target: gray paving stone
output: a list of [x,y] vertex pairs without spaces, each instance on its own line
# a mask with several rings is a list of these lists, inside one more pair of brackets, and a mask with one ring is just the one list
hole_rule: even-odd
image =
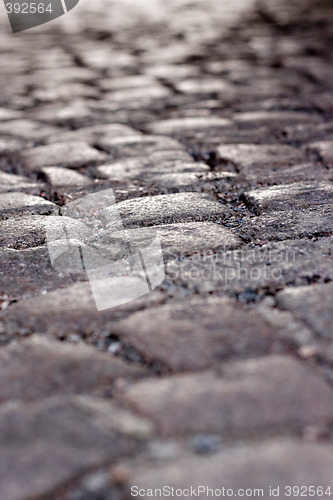
[[249,223],[245,222],[242,226],[240,234],[248,240],[252,238],[263,241],[272,240],[282,240],[305,237],[327,236],[332,234],[332,206],[328,204],[315,205],[305,211],[300,207],[288,210],[276,210],[252,219]]
[[76,168],[103,163],[107,158],[106,154],[92,148],[83,142],[67,142],[63,143],[57,143],[45,146],[41,146],[37,148],[33,148],[23,152],[19,156],[19,160],[27,171],[35,171],[47,166],[58,166],[70,168]]
[[[83,336],[92,341],[101,340],[104,346],[106,337],[111,334],[111,329],[114,323],[134,312],[144,308],[163,303],[163,294],[157,290],[140,298],[119,306],[103,311],[98,311],[90,286],[88,282],[81,282],[72,284],[68,278],[61,277],[57,279],[49,269],[50,278],[44,277],[41,281],[41,264],[37,270],[37,276],[30,276],[30,280],[24,276],[20,276],[21,284],[18,288],[16,276],[16,298],[24,290],[27,295],[35,283],[35,297],[29,297],[25,300],[12,305],[0,313],[0,330],[5,340],[13,336],[30,334],[35,332],[48,334],[67,339],[73,334]],[[6,291],[9,296],[8,285]]]
[[0,193],[7,193],[11,191],[28,190],[26,191],[36,190],[42,187],[42,184],[37,183],[30,180],[29,178],[17,175],[10,174],[0,171]]
[[206,79],[202,78],[200,79],[187,79],[177,83],[177,89],[183,93],[192,95],[197,94],[201,95],[204,94],[212,94],[219,93],[224,94],[233,95],[235,91],[233,87],[226,81],[220,78],[213,79],[215,78]]
[[19,152],[22,148],[23,146],[21,141],[14,139],[10,138],[6,138],[0,137],[0,156],[6,156],[16,152]]
[[59,82],[48,82],[48,83],[37,89],[32,92],[32,97],[39,102],[44,103],[48,103],[57,102],[61,101],[66,102],[66,101],[71,102],[71,100],[77,98],[96,99],[99,97],[99,93],[98,89],[80,82],[72,82],[69,86],[67,82],[63,83]]
[[333,198],[333,185],[327,182],[315,183],[302,183],[273,186],[265,189],[258,189],[245,193],[245,199],[247,203],[258,215],[270,212],[288,210],[292,209],[307,210],[313,207],[319,207],[332,204]]
[[133,378],[146,374],[144,370],[125,363],[111,354],[105,354],[83,344],[68,344],[35,335],[27,339],[12,343],[0,350],[1,367],[0,368],[3,384],[0,390],[0,397],[1,403],[14,399],[25,401],[33,401],[56,395],[97,393],[108,388],[116,379]]
[[177,141],[165,136],[152,135],[142,136],[136,135],[131,137],[121,137],[113,139],[105,139],[100,141],[100,147],[109,152],[114,159],[129,157],[135,157],[145,155],[149,155],[158,151],[184,150],[183,146]]
[[121,90],[117,90],[110,92],[105,95],[105,99],[109,101],[121,104],[127,109],[136,108],[140,106],[144,107],[146,104],[159,99],[164,99],[170,96],[171,94],[170,90],[166,87],[157,82],[143,87],[125,88]]
[[[42,294],[48,291],[63,287],[73,282],[73,277],[69,276],[65,276],[54,270],[51,264],[48,251],[45,246],[39,246],[35,248],[25,248],[30,243],[23,238],[15,241],[15,235],[11,244],[9,238],[9,244],[18,249],[6,248],[0,249],[0,289],[4,301],[9,303],[17,300],[30,298],[34,295]],[[34,240],[33,234],[31,237],[32,244],[38,244],[38,240]],[[85,276],[80,275],[75,278],[79,280],[85,279]]]
[[249,289],[253,291],[267,293],[268,289],[274,292],[285,285],[302,286],[317,280],[322,283],[333,278],[331,266],[332,238],[322,238],[317,241],[299,240],[288,240],[280,242],[267,242],[258,246],[248,245],[232,251],[218,251],[212,253],[195,254],[191,257],[180,260],[173,260],[166,264],[166,272],[167,278],[163,285],[168,286],[180,285],[191,293],[195,292],[204,293],[222,290],[229,294],[239,294]]
[[47,215],[53,212],[57,208],[55,204],[40,197],[18,192],[12,192],[8,193],[0,193],[0,210],[1,218],[4,219],[14,215],[25,214],[34,214]]
[[26,404],[16,401],[2,405],[0,412],[0,428],[1,458],[3,479],[0,486],[0,495],[7,500],[23,500],[27,498],[27,490],[32,497],[50,496],[54,490],[87,470],[98,466],[108,460],[116,459],[137,449],[140,442],[149,436],[151,429],[149,422],[141,419],[105,400],[85,397],[68,397],[66,398],[52,398],[33,404]]
[[314,139],[320,142],[326,139],[333,140],[333,124],[331,120],[327,122],[314,125],[305,123],[305,124],[290,125],[283,128],[283,134],[286,139],[291,142],[306,142],[310,143],[314,141]]
[[14,109],[7,108],[3,107],[0,107],[0,122],[14,119],[20,117],[20,112]]
[[157,81],[155,77],[151,75],[143,74],[138,74],[136,75],[126,76],[114,78],[106,78],[99,81],[99,85],[103,90],[108,91],[112,91],[126,89],[143,88],[149,86],[153,84]]
[[327,168],[333,168],[333,140],[329,141],[321,141],[314,143],[310,144],[310,145],[309,149],[317,153],[324,164]]
[[250,312],[243,308],[237,303],[225,298],[207,298],[166,304],[153,310],[138,312],[117,324],[114,330],[116,334],[140,352],[144,358],[150,362],[159,361],[173,371],[196,370],[204,369],[231,358],[245,358],[260,355],[266,355],[273,352],[287,352],[288,347],[279,340],[274,329],[269,327],[261,317]]
[[130,200],[118,203],[117,207],[126,227],[130,227],[149,226],[168,223],[203,221],[223,221],[232,215],[230,209],[220,203],[211,195],[200,193],[178,193],[174,194],[140,198]]
[[295,317],[303,322],[320,337],[331,339],[333,334],[332,329],[332,325],[333,315],[332,311],[333,289],[333,283],[331,282],[326,284],[297,287],[295,288],[289,287],[282,291],[277,296],[277,304],[283,309],[291,311]]
[[301,163],[304,158],[301,152],[291,146],[277,145],[260,145],[239,144],[235,145],[224,145],[217,148],[218,157],[221,161],[226,163],[230,162],[236,166],[237,170],[247,176],[247,173],[251,174],[250,166],[270,167],[291,165],[297,163]]
[[151,124],[149,128],[152,133],[157,134],[176,134],[180,132],[191,130],[213,128],[226,128],[231,126],[231,121],[227,119],[216,117],[218,116],[206,117],[193,117],[164,120],[156,122]]
[[[283,498],[289,491],[286,486],[302,485],[306,488],[314,485],[315,491],[318,486],[323,486],[325,492],[330,484],[330,470],[333,464],[332,450],[328,445],[322,444],[305,443],[300,440],[288,440],[282,438],[249,445],[244,445],[233,448],[230,447],[215,455],[208,457],[198,457],[188,456],[166,463],[150,463],[148,467],[141,466],[137,468],[131,467],[126,484],[129,498],[132,485],[142,490],[141,497],[147,499],[156,489],[161,488],[165,485],[184,491],[193,489],[198,498],[205,499],[214,494],[218,496],[229,492],[230,496],[243,495],[246,491],[250,494],[270,498],[270,488],[278,497]],[[205,489],[198,490],[198,486]],[[138,490],[134,489],[132,494]]]
[[332,390],[320,374],[290,357],[280,356],[267,356],[265,357],[225,364],[219,369],[203,373],[173,376],[157,381],[145,381],[136,383],[119,395],[119,399],[123,401],[141,414],[153,420],[159,431],[166,435],[200,433],[209,429],[210,433],[218,433],[225,436],[252,434],[258,432],[287,429],[293,430],[318,421],[331,422],[333,417]]
[[125,179],[132,180],[142,179],[144,181],[152,182],[161,176],[161,172],[178,174],[183,173],[189,174],[198,173],[204,173],[209,171],[208,166],[202,163],[194,163],[191,157],[182,151],[170,152],[157,152],[143,157],[129,158],[121,159],[110,164],[102,165],[96,169],[101,178],[117,179],[121,180]]
[[242,243],[239,237],[234,234],[228,229],[220,225],[209,222],[191,222],[184,223],[161,225],[157,226],[157,234],[161,242],[163,253],[166,258],[189,255],[198,252],[206,252],[215,250],[219,248],[228,249],[234,249],[239,247]]
[[45,224],[45,217],[40,215],[29,215],[27,216],[23,216],[19,218],[13,217],[6,220],[2,220],[0,223],[0,246],[7,248],[20,249],[39,246],[44,244],[46,236],[44,228]]
[[34,141],[41,141],[47,137],[57,132],[56,128],[39,122],[26,119],[18,119],[4,122],[0,122],[0,135],[7,136],[11,136],[17,138]]
[[293,123],[301,123],[299,124],[309,123],[313,124],[317,123],[321,120],[320,116],[316,114],[304,113],[300,112],[280,111],[252,111],[250,112],[237,113],[233,115],[233,118],[236,122],[241,124],[255,126],[267,123],[269,126],[284,125],[289,125]]
[[83,175],[78,172],[66,168],[60,167],[53,167],[49,167],[41,168],[40,172],[45,176],[48,183],[55,187],[68,186],[68,187],[72,186],[76,187],[85,186],[93,182],[88,177]]
[[126,125],[114,123],[108,123],[110,124],[97,125],[81,128],[76,130],[64,131],[52,135],[47,141],[49,144],[57,142],[73,142],[82,141],[88,143],[90,146],[99,145],[100,141],[113,139],[121,137],[131,137],[137,135],[141,135],[141,133]]
[[240,169],[243,175],[245,175],[247,179],[253,183],[260,184],[272,185],[288,183],[299,183],[307,181],[330,180],[329,172],[321,165],[317,163],[300,163],[293,165],[280,165],[272,167],[268,165],[253,165]]

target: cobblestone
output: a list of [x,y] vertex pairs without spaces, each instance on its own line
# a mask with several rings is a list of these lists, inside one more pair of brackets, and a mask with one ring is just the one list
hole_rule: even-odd
[[174,194],[142,198],[125,201],[118,204],[118,209],[121,216],[125,222],[126,227],[150,226],[158,224],[195,221],[216,220],[220,221],[230,216],[230,209],[217,202],[212,196],[206,194],[192,193],[178,193]]
[[97,353],[93,348],[80,344],[66,344],[39,336],[33,336],[20,342],[14,342],[0,352],[1,364],[0,370],[3,384],[0,390],[0,397],[1,403],[14,399],[25,401],[40,400],[55,395],[98,393],[101,389],[105,389],[118,379],[143,375],[145,371],[126,364],[111,354]]
[[[122,455],[132,452],[138,447],[137,440],[147,437],[151,429],[150,423],[142,420],[119,408],[113,403],[98,399],[82,398],[77,396],[70,398],[52,398],[27,406],[23,402],[13,401],[1,406],[0,415],[0,437],[4,479],[1,483],[0,490],[1,497],[11,500],[25,499],[27,490],[33,496],[50,495],[55,488],[90,468],[97,466],[107,459],[115,459]],[[37,468],[40,474],[34,474]]]
[[81,186],[85,186],[91,183],[89,178],[75,171],[60,167],[54,167],[47,167],[40,169],[41,173],[45,175],[46,179],[50,185],[55,187],[68,186],[75,186],[79,187]]
[[159,361],[174,371],[197,370],[210,367],[226,359],[259,355],[282,351],[284,347],[277,337],[274,331],[265,324],[264,320],[250,312],[240,308],[238,304],[226,299],[212,298],[208,300],[194,300],[180,304],[172,303],[159,307],[152,311],[145,311],[139,312],[119,323],[114,330],[117,335],[141,352],[144,358],[151,362],[155,360]]
[[0,172],[0,193],[7,193],[11,191],[27,190],[28,191],[33,190],[37,190],[41,186],[35,182],[31,181],[29,178],[21,176],[9,174],[4,172]]
[[[152,419],[159,429],[164,435],[199,433],[208,429],[212,433],[219,433],[223,436],[251,434],[263,430],[268,431],[301,428],[318,420],[329,423],[333,417],[333,407],[331,401],[331,388],[315,373],[288,357],[272,356],[224,365],[215,372],[173,376],[159,381],[139,381],[118,397],[141,414]],[[168,407],[168,412],[163,411]]]
[[284,439],[280,440],[267,440],[261,444],[249,445],[243,445],[233,449],[226,450],[212,457],[200,457],[187,456],[182,458],[174,463],[152,464],[147,468],[131,469],[126,485],[128,494],[133,484],[147,492],[142,498],[149,498],[148,494],[156,488],[161,488],[166,484],[172,486],[176,489],[185,490],[192,487],[197,494],[197,498],[206,498],[210,491],[198,492],[198,487],[205,485],[218,493],[224,487],[224,491],[231,490],[235,493],[239,491],[243,494],[243,490],[259,496],[261,488],[265,497],[269,496],[270,486],[276,494],[280,491],[280,495],[289,491],[285,487],[297,483],[306,487],[315,484],[330,484],[330,471],[333,459],[330,447],[318,444],[313,445],[297,440],[288,441]]
[[79,168],[85,166],[93,165],[101,163],[107,159],[107,155],[90,147],[84,142],[67,142],[63,143],[58,143],[46,146],[42,146],[22,152],[19,157],[19,161],[23,164],[24,168],[29,171],[35,171],[47,166],[58,166],[72,168]]
[[49,136],[57,131],[54,127],[30,120],[24,119],[17,120],[7,121],[3,123],[0,122],[0,135],[7,136],[33,141],[42,141]]
[[313,285],[308,287],[288,288],[279,293],[277,297],[278,305],[282,308],[291,311],[296,317],[302,321],[318,335],[323,337],[332,338],[332,309],[330,306],[333,296],[333,287],[332,283],[320,285]]
[[[96,0],[84,2],[60,19],[19,35],[12,34],[5,14],[0,20],[0,215],[0,414],[1,500],[117,500],[129,498],[132,484],[148,489],[167,484],[181,488],[205,484],[210,488],[265,488],[263,498],[271,497],[269,486],[284,488],[287,484],[331,485],[333,347],[332,338],[332,167],[333,163],[332,6],[329,0],[234,0],[121,1]],[[65,227],[80,248],[90,277],[106,264],[112,275],[120,259],[142,258],[138,276],[149,290],[152,263],[144,249],[159,238],[166,276],[156,289],[132,301],[98,312],[88,277],[80,261],[66,251],[51,262],[49,248],[60,249]],[[99,193],[112,189],[117,204],[105,209],[103,219],[79,221],[65,205]],[[120,275],[111,290],[102,282],[97,287],[105,302],[125,288]],[[130,266],[125,278],[133,278]]]
[[288,284],[299,286],[306,285],[318,279],[322,283],[332,279],[331,260],[332,238],[322,238],[317,241],[297,240],[286,240],[281,242],[261,244],[257,246],[249,245],[233,251],[218,251],[212,254],[195,255],[181,260],[172,260],[166,265],[167,279],[166,284],[171,286],[177,284],[192,292],[194,291],[204,293],[223,290],[230,294],[240,294],[249,289],[253,295],[251,299],[256,299],[256,294],[269,290],[273,292]]
[[333,192],[333,186],[329,183],[315,183],[300,183],[289,185],[282,184],[264,189],[255,190],[245,194],[245,198],[247,202],[254,210],[258,214],[262,214],[273,211],[286,210],[294,208],[303,209],[310,209],[317,206],[321,207],[332,204]]
[[1,218],[4,219],[8,218],[9,216],[23,214],[34,214],[47,215],[53,212],[57,208],[55,204],[40,197],[18,192],[13,192],[9,193],[0,193],[0,210]]

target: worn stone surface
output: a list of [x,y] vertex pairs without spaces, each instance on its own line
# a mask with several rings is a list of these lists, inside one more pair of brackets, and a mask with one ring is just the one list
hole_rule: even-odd
[[28,171],[35,171],[47,166],[58,166],[72,168],[79,168],[85,166],[93,165],[101,163],[107,159],[107,155],[92,148],[83,142],[73,142],[58,143],[46,146],[42,146],[25,151],[20,154],[19,160]]
[[101,139],[99,142],[100,147],[109,152],[112,158],[117,158],[134,157],[142,155],[148,155],[160,151],[178,151],[183,149],[182,145],[175,140],[163,135],[151,135],[141,136],[137,134],[127,137],[121,137],[106,139],[108,138]]
[[237,144],[238,145],[220,146],[217,151],[220,160],[224,162],[231,162],[241,171],[251,165],[264,165],[268,164],[271,166],[289,164],[293,164],[302,161],[303,157],[301,153],[296,149],[289,146],[273,145],[259,145]]
[[61,167],[46,167],[41,169],[41,173],[45,175],[46,179],[51,185],[55,187],[67,186],[84,186],[90,184],[91,182],[88,177],[83,175],[78,172],[74,171]]
[[[144,157],[132,158],[128,158],[97,167],[97,171],[102,178],[122,180],[124,179],[133,180],[141,179],[146,182],[158,182],[162,172],[168,173],[184,173],[191,174],[208,172],[207,164],[199,163],[195,163],[183,151],[177,152],[157,154],[148,155]],[[189,174],[187,178],[191,179]]]
[[314,207],[323,207],[326,205],[332,205],[333,197],[333,184],[329,183],[315,183],[301,183],[289,185],[282,185],[262,189],[254,190],[244,194],[247,202],[257,214],[264,214],[264,213],[291,209],[295,208],[299,210],[309,209],[310,210]]
[[17,120],[7,121],[0,124],[0,135],[13,137],[27,140],[36,141],[41,141],[53,134],[57,132],[57,129],[49,125],[46,126],[45,124],[25,119],[21,119]]
[[[205,487],[211,488],[218,496],[224,487],[225,495],[228,489],[231,497],[246,492],[268,499],[271,488],[283,498],[284,492],[289,493],[287,486],[299,484],[308,487],[312,485],[319,486],[324,485],[325,490],[330,484],[330,471],[333,459],[331,448],[326,445],[304,443],[299,440],[288,441],[282,438],[281,440],[268,440],[258,445],[245,445],[223,451],[211,457],[199,457],[187,456],[182,458],[175,463],[149,464],[149,467],[142,467],[136,470],[132,467],[126,486],[126,491],[129,498],[130,492],[130,487],[134,485],[143,490],[142,498],[149,498],[151,492],[158,488],[162,488],[166,484],[175,489],[185,490],[193,488],[198,498],[207,498],[212,492]],[[199,490],[199,485],[205,489]]]
[[166,134],[170,135],[189,130],[193,130],[205,128],[226,128],[231,125],[231,121],[222,118],[216,117],[199,117],[194,117],[174,119],[167,120],[154,123],[150,128],[153,133],[158,134]]
[[[132,482],[145,487],[196,485],[242,487],[331,484],[331,471],[333,354],[332,329],[332,143],[333,139],[332,8],[331,0],[223,0],[121,1],[97,0],[81,4],[56,21],[13,37],[6,15],[1,17],[0,88],[0,380],[0,498],[6,500],[129,500]],[[116,306],[125,297],[126,283],[139,282],[146,295]],[[92,289],[107,308],[98,312]],[[114,193],[106,207],[104,189]],[[272,497],[266,488],[262,498]]]
[[274,330],[268,327],[264,320],[250,312],[240,308],[237,303],[224,298],[212,298],[208,300],[199,300],[185,301],[181,304],[171,303],[157,308],[153,311],[143,311],[135,314],[116,325],[114,332],[140,352],[148,361],[158,360],[174,371],[191,370],[197,370],[209,367],[223,360],[235,357],[243,357],[267,354],[271,352],[277,352],[287,348],[278,339]]
[[139,132],[125,125],[121,124],[109,123],[111,124],[100,125],[96,125],[76,130],[64,132],[59,132],[49,137],[47,142],[49,143],[62,142],[73,142],[82,141],[87,143],[91,146],[99,145],[105,140],[129,136],[141,135]]
[[315,205],[307,210],[303,210],[301,206],[294,209],[290,209],[278,210],[262,214],[260,218],[252,218],[251,220],[245,221],[241,228],[241,234],[248,240],[253,239],[261,241],[294,239],[294,237],[303,238],[331,235],[333,230],[332,223],[332,205],[328,203],[321,205]]
[[134,377],[145,374],[144,370],[126,364],[111,354],[98,353],[93,348],[80,344],[66,344],[39,336],[34,336],[20,342],[14,342],[0,352],[1,361],[0,365],[1,377],[3,382],[0,391],[0,397],[1,403],[14,399],[29,401],[38,400],[55,395],[78,394],[96,392],[106,387],[119,378]]
[[328,169],[333,167],[333,141],[318,141],[320,142],[312,143],[310,146],[310,150],[311,150],[318,154],[318,155],[320,159]]
[[126,227],[137,227],[141,225],[148,226],[166,223],[212,220],[218,221],[222,221],[230,216],[230,210],[217,201],[211,196],[206,194],[192,193],[176,193],[178,194],[165,195],[135,199],[119,203],[118,208],[120,214],[124,221]]
[[219,248],[228,249],[238,248],[242,243],[240,239],[228,229],[220,225],[209,222],[190,222],[186,223],[159,225],[157,229],[157,234],[161,242],[164,256],[169,257],[183,256],[200,252],[208,252]]
[[302,321],[317,334],[323,337],[332,338],[332,313],[333,287],[332,283],[318,285],[313,285],[306,287],[287,288],[277,295],[278,305],[282,308],[291,311],[296,317]]
[[188,293],[199,292],[204,293],[222,290],[230,294],[243,294],[251,300],[256,300],[256,296],[268,290],[275,292],[286,285],[292,285],[303,286],[318,280],[321,283],[332,280],[332,237],[321,238],[317,241],[289,240],[278,242],[261,242],[256,246],[248,245],[232,251],[219,250],[213,253],[207,252],[202,255],[197,254],[181,260],[173,260],[166,264],[167,279],[165,285],[172,287],[177,284],[182,286]]
[[0,172],[0,193],[7,193],[13,191],[32,191],[37,190],[42,187],[41,184],[32,181],[25,177],[6,173],[4,172]]
[[[112,334],[112,327],[116,321],[125,317],[130,313],[151,306],[159,304],[163,301],[163,295],[157,290],[142,297],[120,306],[98,313],[89,282],[71,284],[72,279],[52,275],[52,270],[46,268],[49,273],[48,280],[44,277],[46,271],[42,269],[35,269],[34,276],[22,276],[23,284],[29,299],[13,304],[0,313],[1,331],[4,342],[16,335],[27,335],[35,332],[48,333],[60,338],[69,339],[72,334],[84,337],[91,343],[100,342],[101,347],[107,347],[111,344],[108,339]],[[14,298],[19,297],[23,290],[15,285],[15,280],[12,285]],[[40,292],[38,287],[43,285],[43,293],[31,298],[29,294]],[[7,300],[11,290],[9,289],[5,298]]]
[[53,212],[57,208],[55,204],[40,197],[17,192],[13,192],[9,193],[0,193],[0,210],[1,218],[4,219],[14,215],[38,214],[43,215],[47,215]]
[[99,399],[81,398],[77,396],[70,398],[52,398],[33,405],[26,405],[22,402],[14,401],[3,405],[0,410],[0,432],[2,472],[0,491],[2,497],[11,500],[25,499],[28,490],[30,496],[50,495],[55,488],[89,468],[98,466],[106,460],[115,459],[134,450],[137,446],[137,439],[143,439],[149,435],[152,427],[149,423],[119,408],[113,403]]
[[219,433],[225,436],[251,434],[263,430],[300,428],[317,420],[330,422],[333,418],[332,390],[320,376],[292,358],[280,356],[266,357],[224,365],[215,372],[173,376],[159,381],[148,381],[138,382],[118,397],[141,414],[152,419],[163,434],[201,433],[208,429],[212,433]]

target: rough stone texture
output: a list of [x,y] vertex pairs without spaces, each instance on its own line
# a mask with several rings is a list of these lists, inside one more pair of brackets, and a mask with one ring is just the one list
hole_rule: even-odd
[[239,144],[235,145],[223,146],[218,147],[217,152],[218,156],[223,163],[232,162],[241,172],[247,167],[253,165],[260,165],[260,166],[269,164],[271,166],[290,164],[294,164],[302,161],[303,157],[301,153],[296,149],[289,146],[273,145],[258,145]]
[[0,193],[7,193],[13,191],[26,190],[24,191],[36,190],[41,187],[38,183],[30,181],[28,178],[21,176],[10,174],[4,172],[0,172]]
[[125,201],[118,204],[118,209],[126,227],[137,227],[141,225],[148,226],[166,223],[174,223],[182,221],[200,221],[209,220],[222,221],[230,215],[230,210],[217,201],[211,196],[206,194],[190,193],[177,193],[177,194],[157,196]]
[[92,393],[106,387],[118,378],[134,377],[144,374],[144,370],[126,364],[111,354],[97,353],[93,348],[80,344],[66,344],[39,336],[34,336],[20,342],[14,342],[1,350],[0,355],[1,360],[0,368],[2,383],[0,391],[0,399],[1,403],[14,399],[26,401],[33,401],[56,395]]
[[2,479],[0,489],[1,497],[10,500],[24,500],[28,491],[30,496],[50,495],[55,488],[89,468],[98,466],[106,460],[115,459],[134,450],[137,446],[137,439],[143,439],[149,435],[151,428],[149,423],[119,408],[113,403],[98,399],[93,399],[76,396],[71,398],[52,398],[33,405],[26,405],[22,402],[12,401],[2,406],[0,410],[0,424],[1,462]]
[[35,171],[47,166],[58,166],[70,168],[79,168],[85,166],[93,165],[101,163],[107,159],[107,155],[92,148],[83,142],[73,142],[58,143],[46,146],[42,146],[25,151],[19,155],[19,160],[28,171]]
[[55,187],[66,186],[84,186],[90,184],[91,182],[87,177],[75,171],[60,167],[46,167],[41,169],[42,174],[44,174],[47,180],[51,185]]
[[310,150],[311,150],[318,154],[318,155],[320,159],[324,164],[327,168],[333,168],[333,141],[318,141],[320,142],[312,143],[310,146]]
[[180,131],[193,130],[205,128],[225,128],[231,126],[231,121],[222,118],[216,117],[202,117],[192,117],[180,119],[173,119],[157,122],[153,124],[150,128],[151,131],[156,134],[176,134]]
[[[209,487],[254,487],[291,484],[331,485],[333,425],[332,258],[332,143],[333,139],[332,6],[331,0],[190,0],[124,0],[84,2],[56,21],[13,37],[5,15],[0,18],[0,202],[3,219],[0,223],[0,399],[0,500],[124,500],[133,481],[145,486],[205,484]],[[146,292],[158,283],[157,289],[132,301],[98,312],[87,274],[104,278],[96,285],[105,304],[114,305],[113,298],[124,297],[124,284],[138,279]],[[76,211],[87,194],[93,202],[80,221]],[[145,252],[158,236],[163,252]],[[165,279],[162,265],[150,281],[156,258],[166,266]],[[114,191],[109,207],[104,207],[104,190]],[[60,243],[66,227],[70,242]],[[139,413],[149,416],[149,421],[138,419]],[[267,489],[261,497],[272,498]]]
[[203,433],[208,429],[210,433],[218,433],[224,436],[252,434],[261,430],[270,431],[274,429],[295,429],[318,421],[331,422],[333,417],[332,390],[319,375],[289,357],[270,356],[224,365],[215,372],[173,376],[159,381],[145,381],[136,383],[118,397],[141,414],[152,419],[163,434]]
[[333,231],[332,220],[333,213],[331,204],[324,204],[320,206],[315,205],[306,211],[299,207],[295,209],[278,210],[263,214],[259,217],[248,221],[244,221],[241,230],[241,234],[248,240],[253,239],[261,241],[276,240],[284,240],[296,237],[301,238],[305,238],[330,235]]
[[104,165],[97,167],[97,171],[102,178],[106,178],[120,180],[134,180],[141,179],[146,182],[154,182],[160,180],[161,172],[178,173],[203,173],[208,172],[207,166],[202,163],[195,163],[180,150],[180,154],[171,152],[167,154],[153,154],[146,157],[132,158],[128,158],[114,162],[111,164]]
[[56,128],[39,122],[35,122],[31,120],[19,119],[21,120],[17,120],[7,121],[3,123],[0,123],[0,135],[7,136],[28,140],[35,141],[40,141],[57,132]]
[[277,494],[276,488],[280,488],[280,498],[290,491],[284,487],[292,485],[317,486],[324,486],[324,490],[330,485],[331,469],[333,462],[332,449],[326,445],[304,443],[299,440],[283,440],[268,440],[260,444],[241,446],[221,452],[214,456],[208,457],[197,457],[189,456],[182,458],[175,463],[170,462],[161,464],[151,463],[148,467],[132,468],[126,485],[129,499],[131,485],[136,485],[147,492],[141,498],[149,498],[150,492],[165,485],[182,490],[194,488],[197,498],[205,499],[213,493],[206,490],[197,491],[199,486],[207,486],[218,493],[224,487],[225,491],[230,490],[230,495],[244,494],[246,490],[253,495],[269,498],[271,486]]
[[[112,327],[116,321],[125,317],[130,313],[151,306],[159,304],[163,301],[163,295],[157,290],[152,293],[115,308],[98,313],[89,283],[79,283],[71,284],[70,278],[58,277],[58,282],[49,269],[49,282],[45,278],[40,270],[36,269],[33,276],[22,277],[25,290],[31,293],[31,291],[40,292],[37,287],[43,285],[43,292],[35,297],[13,304],[0,313],[1,335],[5,341],[16,335],[27,335],[35,332],[48,333],[60,338],[70,339],[72,334],[84,337],[93,343],[100,342],[101,347],[110,346],[106,340],[112,333]],[[21,288],[15,287],[14,281],[12,294],[16,298],[21,292]],[[44,293],[48,290],[53,289],[59,285],[63,287]],[[7,289],[6,301],[9,294]]]
[[316,184],[312,183],[301,183],[290,185],[281,185],[262,189],[254,190],[245,194],[246,201],[254,210],[258,214],[263,214],[268,212],[272,212],[296,208],[301,210],[308,209],[319,206],[332,205],[333,199],[333,184],[329,183],[320,183]]
[[194,300],[180,304],[172,303],[159,307],[152,311],[139,312],[121,322],[115,327],[114,332],[140,352],[144,358],[151,362],[156,360],[161,362],[174,371],[191,370],[198,370],[212,366],[220,361],[235,357],[245,357],[266,354],[283,350],[283,345],[279,341],[273,329],[269,328],[261,318],[244,309],[240,309],[238,304],[227,299],[212,298],[208,300]]
[[157,234],[161,242],[164,256],[169,258],[179,256],[183,256],[200,252],[206,252],[216,250],[220,248],[227,249],[233,249],[239,247],[242,243],[240,239],[229,230],[220,225],[208,222],[195,222],[191,223],[186,223],[159,225],[157,229]]
[[55,204],[42,198],[43,197],[29,195],[24,193],[14,192],[9,193],[0,193],[0,215],[2,219],[4,219],[14,215],[25,214],[34,214],[47,215],[53,212],[57,208]]
[[113,158],[117,158],[134,157],[142,155],[148,155],[160,151],[178,151],[183,149],[182,145],[178,142],[166,136],[153,135],[141,136],[137,134],[129,137],[120,137],[112,139],[105,138],[100,140],[99,144],[104,150],[108,151]]
[[324,283],[333,279],[332,262],[332,237],[328,238],[321,238],[317,241],[291,240],[273,243],[258,242],[258,246],[247,245],[236,250],[224,252],[220,250],[214,253],[205,253],[201,256],[196,254],[191,257],[170,261],[166,266],[167,280],[165,284],[171,286],[180,285],[189,293],[197,292],[204,293],[222,290],[226,292],[239,295],[250,301],[256,300],[257,296],[269,290],[274,293],[286,285],[301,286],[317,281]]
[[329,283],[322,285],[314,285],[307,287],[287,288],[277,295],[277,301],[279,306],[292,312],[296,317],[302,321],[318,335],[332,339],[332,324],[333,314],[332,310],[333,290],[333,284]]
[[81,129],[54,134],[48,139],[47,143],[64,142],[73,142],[82,141],[87,143],[91,146],[95,146],[101,144],[105,140],[115,139],[116,138],[130,136],[141,135],[139,132],[125,125],[110,123],[112,124],[98,125],[87,127]]

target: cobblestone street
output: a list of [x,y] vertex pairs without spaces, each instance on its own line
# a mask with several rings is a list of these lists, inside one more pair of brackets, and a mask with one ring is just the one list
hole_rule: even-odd
[[[229,496],[255,496],[255,488],[263,489],[262,498],[271,498],[270,487],[280,488],[277,498],[287,498],[287,486],[315,487],[313,498],[329,498],[333,493],[333,86],[333,4],[328,0],[167,0],[83,0],[63,17],[35,29],[12,34],[2,2],[0,8],[0,438],[0,500],[130,500],[140,491],[140,498],[160,497],[149,489],[173,487],[185,498],[187,489],[203,486],[233,491]],[[123,227],[137,236],[137,248],[157,233],[163,252],[166,278],[150,294],[98,312],[86,273],[52,267],[46,232],[57,236],[68,203],[112,188]],[[124,242],[109,233],[99,247],[106,259],[117,259],[124,251]],[[73,218],[72,231],[81,236],[82,227]],[[208,491],[195,491],[195,497],[210,498]]]

